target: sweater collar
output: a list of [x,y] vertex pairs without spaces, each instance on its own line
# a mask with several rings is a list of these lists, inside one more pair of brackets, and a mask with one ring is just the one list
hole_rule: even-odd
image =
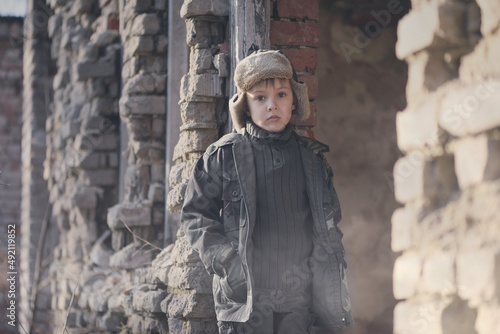
[[265,130],[258,126],[249,119],[246,123],[246,130],[249,134],[251,136],[258,139],[268,140],[272,140],[284,142],[288,140],[293,132],[293,126],[290,122],[286,125],[285,129],[280,132],[272,132]]

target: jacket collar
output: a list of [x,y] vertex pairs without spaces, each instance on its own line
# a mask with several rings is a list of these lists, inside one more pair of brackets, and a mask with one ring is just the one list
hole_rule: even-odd
[[289,140],[291,136],[293,129],[293,125],[290,123],[288,123],[284,130],[280,132],[271,132],[263,129],[250,120],[246,124],[246,129],[247,133],[258,140],[262,140],[270,142],[285,142]]

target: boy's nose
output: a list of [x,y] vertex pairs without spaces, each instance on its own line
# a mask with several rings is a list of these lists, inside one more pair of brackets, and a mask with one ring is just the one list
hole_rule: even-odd
[[270,99],[269,102],[268,106],[268,110],[271,111],[277,110],[278,107],[277,106],[276,101],[275,103],[274,99]]

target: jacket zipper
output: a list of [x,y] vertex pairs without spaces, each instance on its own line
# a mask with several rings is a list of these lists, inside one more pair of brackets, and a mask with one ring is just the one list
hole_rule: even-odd
[[[233,143],[232,148],[232,155],[234,163],[236,174],[239,182],[241,194],[242,201],[244,202],[245,212],[246,210],[247,223],[242,226],[238,223],[240,231],[244,228],[247,229],[245,237],[245,262],[248,274],[247,276],[248,284],[250,287],[250,292],[252,292],[253,294],[252,277],[251,269],[248,263],[248,242],[250,226],[250,216],[248,208],[247,200],[244,192],[243,191],[243,187],[235,155],[235,146]],[[253,309],[253,298],[252,300],[252,304],[250,308],[251,313]],[[247,296],[247,300],[246,304],[248,304],[248,294]]]

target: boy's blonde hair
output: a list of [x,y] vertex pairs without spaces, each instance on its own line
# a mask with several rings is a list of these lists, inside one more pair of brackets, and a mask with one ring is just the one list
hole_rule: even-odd
[[238,64],[235,70],[234,79],[236,85],[238,89],[238,93],[231,98],[229,105],[231,115],[235,128],[238,130],[245,126],[247,105],[246,102],[246,93],[259,82],[269,79],[289,79],[294,96],[295,109],[294,112],[295,120],[301,121],[307,119],[310,113],[309,101],[307,91],[307,86],[303,83],[298,81],[297,76],[290,61],[282,52],[274,50],[259,50],[245,58]]

